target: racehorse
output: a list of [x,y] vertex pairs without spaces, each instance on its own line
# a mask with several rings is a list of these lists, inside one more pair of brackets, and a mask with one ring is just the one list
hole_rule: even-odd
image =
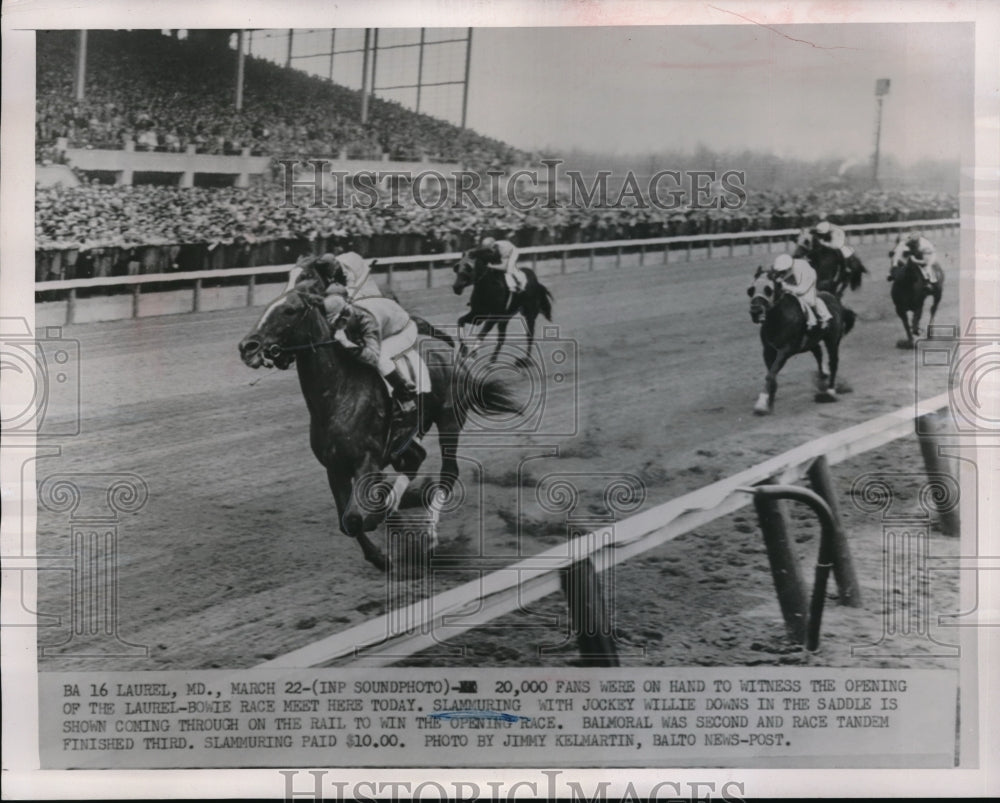
[[479,342],[496,324],[498,333],[498,340],[490,361],[495,363],[506,336],[507,326],[511,318],[520,311],[525,320],[528,334],[526,356],[518,358],[517,364],[524,367],[530,359],[536,320],[540,312],[548,321],[552,319],[552,294],[538,279],[534,271],[526,268],[521,269],[526,277],[525,289],[512,295],[507,286],[504,271],[489,267],[489,252],[484,249],[473,249],[465,252],[454,268],[456,276],[453,286],[454,293],[459,296],[471,283],[470,311],[459,318],[457,322],[460,332],[464,331],[464,326],[470,323],[474,326],[482,325],[478,334]]
[[792,258],[805,258],[817,273],[817,290],[833,293],[840,299],[847,287],[855,291],[861,287],[863,274],[869,273],[855,252],[849,257],[842,259],[835,250],[821,245],[807,229],[802,229],[795,241],[795,247]]
[[[816,360],[819,372],[819,391],[815,396],[816,401],[831,402],[837,400],[836,389],[840,340],[853,328],[856,318],[855,313],[842,305],[838,298],[829,292],[819,292],[832,317],[825,329],[806,327],[806,316],[797,297],[783,290],[780,283],[759,266],[746,293],[750,298],[750,314],[753,322],[761,324],[760,337],[763,348],[763,357],[767,370],[764,390],[759,396],[754,408],[754,414],[765,415],[772,412],[777,388],[776,376],[790,357],[798,353],[811,352]],[[829,373],[823,372],[823,345],[826,349]]]
[[[251,368],[268,367],[287,369],[294,361],[310,418],[310,445],[315,456],[326,469],[328,481],[336,504],[341,531],[358,541],[367,560],[381,570],[390,571],[390,562],[365,533],[366,513],[371,513],[371,500],[384,506],[387,495],[382,472],[388,461],[392,401],[378,371],[344,352],[334,340],[323,309],[323,280],[305,272],[293,288],[287,290],[267,307],[249,334],[238,344],[242,361]],[[437,426],[442,462],[438,488],[447,498],[458,477],[457,451],[459,435],[470,410],[487,415],[520,412],[505,384],[496,377],[471,374],[455,363],[453,348],[422,349],[431,380],[431,392],[420,397],[421,432]],[[411,481],[418,466],[405,472]]]
[[[920,268],[912,259],[912,255],[907,251],[903,259],[891,265],[888,280],[892,282],[891,296],[897,314],[903,324],[907,339],[897,341],[897,347],[910,349],[914,348],[914,336],[920,336],[920,321],[925,301],[929,295],[933,300],[928,328],[932,325],[942,296],[944,277],[941,267],[935,262],[931,268],[937,281],[932,284],[927,282]],[[908,312],[912,317],[912,324],[908,318]],[[890,253],[890,259],[895,250]]]

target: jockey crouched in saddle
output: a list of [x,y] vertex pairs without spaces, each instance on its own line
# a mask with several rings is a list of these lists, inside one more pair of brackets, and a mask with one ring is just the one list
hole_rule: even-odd
[[846,265],[846,260],[855,253],[846,243],[846,232],[840,227],[823,218],[811,229],[811,233],[818,244],[833,251],[838,254],[841,275]]
[[[899,241],[891,253],[890,264],[894,267],[903,262],[906,257],[920,268],[925,280],[930,284],[936,284],[936,277],[932,269],[935,264],[940,265],[936,257],[936,251],[934,245],[921,235],[919,231],[915,231],[908,237]],[[892,281],[894,277],[891,272],[887,280]]]
[[776,280],[780,281],[783,289],[797,297],[806,315],[807,330],[813,328],[816,324],[818,319],[820,328],[824,330],[832,317],[825,303],[817,294],[817,277],[815,271],[805,259],[795,259],[789,254],[781,254],[775,259],[771,273]]
[[[327,253],[317,261],[316,268],[329,279],[324,301],[324,308],[335,340],[357,359],[376,368],[391,390],[394,403],[389,449],[391,463],[399,471],[416,470],[427,455],[420,441],[423,435],[418,417],[418,396],[431,390],[429,374],[415,347],[418,333],[416,325],[407,312],[394,300],[384,297],[370,273],[370,265],[357,253],[349,252],[335,256]],[[400,365],[410,374],[409,378],[401,372]]]
[[505,271],[505,279],[508,289],[512,294],[523,291],[526,287],[527,277],[517,266],[518,250],[514,244],[507,240],[496,240],[492,237],[486,237],[481,242],[481,249],[487,252],[490,258],[488,263],[489,267]]

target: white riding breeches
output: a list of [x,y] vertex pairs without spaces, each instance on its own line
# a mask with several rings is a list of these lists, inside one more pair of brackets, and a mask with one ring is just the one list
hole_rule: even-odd
[[402,331],[383,340],[381,344],[379,359],[379,369],[383,377],[398,369],[402,375],[414,383],[418,393],[429,393],[431,389],[429,373],[415,346],[417,341],[417,326],[411,320]]

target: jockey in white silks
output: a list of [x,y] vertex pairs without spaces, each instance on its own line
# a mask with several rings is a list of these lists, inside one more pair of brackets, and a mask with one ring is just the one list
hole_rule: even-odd
[[854,252],[852,248],[846,244],[846,232],[842,228],[831,223],[827,220],[821,220],[812,228],[812,233],[818,243],[823,246],[832,250],[839,251],[845,260],[851,257]]
[[[324,272],[329,274],[326,278],[347,287],[349,298],[353,300],[369,297],[382,297],[381,292],[371,273],[371,263],[355,252],[347,252],[339,255],[325,254],[316,261],[324,266]],[[302,268],[294,267],[290,272],[288,281],[285,288],[286,291],[293,288],[302,272]]]
[[893,267],[902,262],[908,253],[910,260],[919,267],[926,281],[931,284],[936,283],[936,277],[931,267],[937,264],[940,268],[940,264],[937,260],[935,246],[918,232],[914,232],[907,239],[900,239],[891,253],[890,258]]
[[390,389],[394,400],[393,437],[390,449],[394,461],[410,448],[422,450],[419,441],[417,396],[432,391],[429,374],[416,349],[417,327],[407,312],[394,300],[379,296],[367,296],[350,301],[345,287],[332,282],[324,298],[324,308],[336,341],[359,360],[376,368]]
[[512,294],[525,290],[527,277],[517,266],[517,261],[519,253],[517,247],[508,240],[496,240],[491,237],[485,237],[481,243],[481,248],[490,253],[489,267],[499,270],[503,270],[505,274],[505,279],[508,289]]
[[795,259],[789,254],[781,254],[775,258],[771,274],[781,281],[783,288],[799,299],[807,320],[807,329],[815,326],[818,318],[821,330],[825,328],[832,317],[824,302],[817,294],[817,277],[815,271],[805,259]]

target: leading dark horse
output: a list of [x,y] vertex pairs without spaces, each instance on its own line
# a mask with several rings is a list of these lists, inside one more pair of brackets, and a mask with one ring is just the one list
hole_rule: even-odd
[[[273,367],[286,370],[294,361],[310,418],[310,442],[314,455],[326,469],[328,481],[336,503],[341,531],[358,540],[366,559],[381,570],[389,571],[389,561],[365,533],[365,516],[384,502],[386,494],[382,471],[386,465],[392,413],[390,395],[377,371],[344,352],[334,341],[324,313],[321,280],[309,281],[308,275],[270,304],[247,336],[238,344],[241,358],[250,368]],[[422,432],[437,426],[442,460],[439,490],[449,495],[458,475],[457,450],[460,432],[471,409],[482,414],[520,412],[504,384],[495,377],[472,375],[455,364],[453,348],[421,349],[431,378],[432,391],[421,397]]]
[[[754,323],[761,323],[760,336],[767,371],[764,390],[759,396],[754,408],[755,414],[764,415],[772,412],[777,385],[776,377],[788,359],[795,354],[810,352],[815,356],[819,372],[819,390],[815,401],[836,401],[836,381],[839,364],[839,345],[842,337],[853,329],[856,317],[853,311],[842,306],[838,298],[827,292],[819,293],[832,316],[825,329],[806,327],[806,317],[799,301],[794,295],[783,291],[779,283],[759,266],[747,293],[750,298],[750,314]],[[822,346],[826,347],[829,372],[823,371]]]
[[[907,339],[897,341],[897,348],[913,349],[914,345],[914,337],[920,335],[920,322],[925,300],[930,296],[933,300],[927,329],[933,324],[934,318],[942,297],[944,277],[941,267],[935,262],[931,268],[936,280],[933,284],[928,282],[917,264],[912,261],[911,254],[907,251],[902,259],[891,266],[888,280],[892,282],[891,296],[897,315],[903,324]],[[891,259],[895,249],[889,254]],[[912,325],[908,317],[912,317]]]
[[524,365],[530,357],[534,337],[535,321],[540,313],[551,321],[553,295],[538,279],[533,270],[522,268],[527,280],[524,290],[511,295],[506,283],[504,271],[489,267],[490,253],[486,249],[476,248],[465,252],[454,268],[456,276],[452,290],[459,295],[471,284],[470,311],[457,320],[460,331],[467,324],[482,325],[478,335],[479,342],[496,324],[498,332],[498,340],[491,359],[495,362],[505,339],[508,322],[519,311],[525,319],[528,336],[526,347],[526,356],[518,359],[518,365]]
[[849,257],[845,258],[836,251],[819,243],[807,229],[803,229],[795,240],[795,247],[792,258],[805,258],[817,273],[817,290],[829,292],[840,298],[847,287],[855,291],[861,287],[863,274],[869,273],[855,252]]

